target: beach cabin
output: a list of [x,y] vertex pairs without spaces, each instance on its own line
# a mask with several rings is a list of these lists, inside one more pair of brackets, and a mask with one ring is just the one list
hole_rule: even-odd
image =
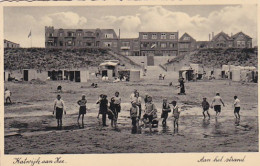
[[203,72],[203,68],[201,64],[190,64],[191,69],[193,70],[195,75],[197,75],[197,78],[195,79],[201,79],[204,71]]
[[89,78],[89,71],[87,70],[69,70],[71,71],[66,71],[66,76],[68,73],[68,80],[76,82],[87,82]]
[[102,63],[99,66],[99,70],[102,76],[103,78],[103,76],[107,76],[110,80],[111,79],[114,77],[118,77],[118,64],[117,62],[107,61]]
[[34,79],[37,79],[37,70],[31,69],[24,69],[23,72],[23,80],[26,81],[30,81]]
[[189,81],[193,80],[193,76],[194,70],[189,67],[182,67],[179,71],[179,78],[182,78],[180,77],[184,78],[185,81]]

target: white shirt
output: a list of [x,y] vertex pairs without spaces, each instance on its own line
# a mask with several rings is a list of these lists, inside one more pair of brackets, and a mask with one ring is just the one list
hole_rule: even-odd
[[11,94],[10,90],[6,90],[5,92],[5,96],[6,98],[11,96]]
[[133,92],[130,96],[130,101],[132,102],[136,101],[136,98],[134,93]]
[[114,101],[115,99],[114,104],[121,104],[121,97],[118,97],[114,96]]
[[235,99],[234,103],[234,107],[240,107],[240,101],[237,97],[237,99]]
[[56,109],[56,107],[65,109],[65,105],[63,100],[62,99],[58,100],[57,98],[54,102],[54,106]]
[[222,98],[219,96],[215,96],[213,99],[214,106],[215,105],[221,105],[222,104],[221,100],[222,102]]

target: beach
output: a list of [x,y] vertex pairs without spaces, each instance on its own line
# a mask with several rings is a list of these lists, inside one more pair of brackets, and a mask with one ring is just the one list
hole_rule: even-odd
[[[143,80],[139,82],[120,82],[118,83],[106,82],[96,79],[91,82],[85,83],[77,83],[62,81],[47,81],[41,84],[35,83],[20,83],[6,82],[5,86],[12,91],[12,101],[15,103],[5,105],[5,123],[5,154],[78,154],[101,153],[172,153],[201,152],[258,152],[258,103],[257,84],[251,83],[231,82],[227,80],[209,80],[185,83],[187,95],[177,95],[179,89],[168,85],[171,79],[161,80]],[[134,89],[138,90],[142,98],[147,94],[151,95],[158,111],[159,123],[159,127],[154,129],[150,134],[148,128],[142,129],[141,134],[131,134],[131,121],[129,112],[130,106],[130,94],[133,93]],[[116,91],[119,91],[122,101],[122,109],[119,115],[117,131],[110,126],[110,122],[107,118],[108,127],[103,127],[100,125],[101,117],[97,120],[97,116],[99,107],[96,102],[100,94],[107,94],[109,101]],[[173,130],[173,119],[171,112],[167,121],[167,127],[162,127],[161,110],[163,98],[167,98],[169,102],[176,100],[178,105],[181,109],[178,132]],[[215,119],[215,113],[213,109],[210,109],[211,119],[203,119],[201,104],[203,97],[206,97],[210,104],[216,92],[219,92],[225,104],[219,118]],[[58,84],[62,85],[63,91],[61,94],[62,98],[65,102],[67,114],[63,118],[63,126],[62,130],[57,130],[57,123],[54,115],[52,115],[54,101],[58,93],[56,91]],[[84,93],[88,101],[87,106],[87,114],[85,115],[84,128],[78,126],[77,120],[79,105],[78,107],[77,102],[81,97]],[[233,98],[236,94],[241,101],[241,118],[239,122],[235,119],[233,112]],[[97,89],[90,86],[93,81],[99,84]],[[174,86],[179,83],[173,82]]]

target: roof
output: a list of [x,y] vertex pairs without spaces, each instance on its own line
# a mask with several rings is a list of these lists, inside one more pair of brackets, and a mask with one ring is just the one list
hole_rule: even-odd
[[244,35],[246,38],[251,39],[252,39],[252,38],[241,31],[242,32],[239,32],[232,36],[233,39],[237,38],[240,34]]
[[189,41],[196,41],[192,36],[185,32],[180,38],[179,41],[186,41],[182,39],[186,36],[191,38],[190,39]]
[[222,36],[227,40],[232,40],[232,38],[227,34],[222,31],[223,32],[218,33],[217,35],[213,37],[212,41],[216,40],[218,37]]
[[118,64],[119,63],[111,62],[104,62],[99,65],[100,66],[117,66]]
[[189,67],[185,66],[184,66],[179,70],[181,71],[194,70]]

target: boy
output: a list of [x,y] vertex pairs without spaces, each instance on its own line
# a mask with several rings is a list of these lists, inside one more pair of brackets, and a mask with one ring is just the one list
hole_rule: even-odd
[[136,126],[137,122],[139,113],[139,108],[134,101],[133,103],[132,101],[132,107],[130,109],[130,116],[132,120],[132,132],[134,135],[137,131],[137,124]]
[[167,102],[167,101],[166,97],[164,100],[163,98],[162,111],[161,118],[163,118],[162,124],[164,128],[165,126],[166,128],[166,121],[168,117],[168,113],[171,112],[170,106]]
[[57,98],[54,102],[54,108],[53,115],[56,110],[57,127],[59,129],[63,128],[62,127],[62,120],[63,110],[65,115],[66,115],[65,106],[64,101],[62,100],[60,95],[57,95]]
[[118,118],[118,114],[121,110],[121,97],[119,97],[119,92],[115,92],[115,96],[113,97],[114,101],[115,113],[115,118],[117,119]]
[[214,96],[213,100],[211,104],[211,108],[213,108],[213,103],[214,105],[214,109],[216,113],[216,118],[220,115],[221,109],[221,105],[222,103],[225,108],[225,105],[221,97],[220,98],[220,93],[217,92],[215,98]]
[[239,115],[240,107],[240,101],[237,96],[234,96],[234,101],[235,99],[234,104],[234,114],[236,118],[236,119],[240,119],[240,113]]
[[6,88],[4,93],[6,105],[7,104],[9,100],[10,104],[12,104],[11,100],[11,96],[12,94],[10,90],[7,89],[9,88]]
[[84,129],[84,116],[86,113],[86,105],[87,101],[84,94],[83,96],[82,94],[82,99],[77,102],[78,105],[80,106],[79,111],[78,119],[77,120],[77,121],[79,125],[79,121],[81,114],[82,116],[82,126]]
[[210,106],[205,97],[204,97],[202,102],[203,114],[205,120],[206,117],[205,112],[207,112],[207,114],[210,120],[210,115],[208,111]]
[[172,103],[171,103],[173,106],[173,110],[174,124],[174,131],[176,128],[178,132],[178,122],[180,114],[180,111],[178,106],[176,104],[178,103],[176,101],[172,101]]
[[143,118],[143,119],[147,120],[148,118],[149,122],[149,124],[150,134],[152,131],[152,126],[153,116],[157,111],[156,107],[155,106],[152,101],[152,97],[150,96],[148,96],[147,99],[147,103],[145,105],[145,112]]

